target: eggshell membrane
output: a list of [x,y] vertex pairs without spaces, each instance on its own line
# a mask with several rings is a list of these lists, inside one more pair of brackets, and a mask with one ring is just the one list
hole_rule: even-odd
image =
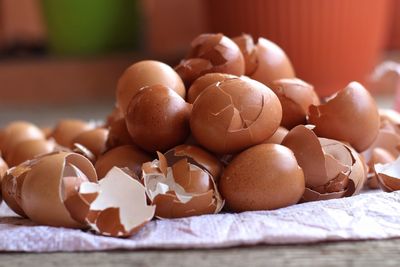
[[239,45],[239,46],[244,56],[246,64],[246,70],[245,74],[251,78],[256,80],[268,86],[274,81],[283,78],[295,78],[295,71],[286,53],[276,44],[264,38],[259,38],[255,45],[251,36],[246,34],[241,35],[232,39]]
[[237,155],[225,169],[219,183],[219,189],[226,202],[227,207],[233,211],[238,212],[252,210],[267,210],[280,208],[295,204],[299,201],[305,190],[305,183],[302,169],[298,165],[296,159],[291,151],[287,148],[283,146],[274,144],[261,144],[250,148]]
[[121,118],[121,119],[116,120],[109,125],[109,131],[106,143],[107,150],[110,149],[120,146],[127,145],[134,145],[134,144],[130,135],[127,129],[125,118]]
[[390,192],[400,190],[400,157],[398,157],[395,161],[384,164],[376,164],[374,165],[374,169],[378,179],[379,184],[383,191]]
[[265,143],[270,143],[277,144],[281,144],[283,140],[289,131],[285,128],[280,126],[275,132],[272,136],[262,142]]
[[[186,158],[180,160],[169,167],[166,159],[163,154],[158,153],[159,160],[143,164],[143,182],[145,186],[147,194],[150,200],[156,207],[155,215],[159,218],[178,218],[206,214],[218,213],[222,208],[224,204],[219,193],[213,177],[206,171],[188,162]],[[157,191],[160,185],[168,186],[169,190],[164,193]],[[168,177],[173,177],[172,185],[167,181]],[[155,190],[152,191],[151,184],[155,181]],[[155,177],[155,180],[150,180]]]
[[73,228],[81,228],[85,226],[72,219],[70,214],[64,203],[61,195],[62,185],[62,178],[64,170],[66,164],[69,163],[75,166],[83,172],[91,182],[97,182],[97,178],[95,170],[93,166],[88,159],[76,153],[60,152],[41,158],[37,163],[32,166],[30,171],[26,175],[25,179],[22,186],[21,195],[21,207],[30,219],[40,224]]
[[173,91],[167,87],[160,85],[155,85],[144,88],[131,99],[125,119],[128,131],[133,141],[136,145],[149,152],[161,151],[164,152],[177,145],[182,144],[190,133],[189,124],[189,119],[191,110],[191,106],[187,103]]
[[108,130],[103,128],[97,128],[87,131],[86,131],[80,134],[75,138],[73,139],[72,143],[75,144],[80,144],[93,153],[95,157],[97,157],[103,153],[106,149],[106,143],[108,136]]
[[7,125],[4,129],[4,134],[2,138],[2,148],[3,156],[7,159],[8,154],[12,151],[17,144],[23,141],[36,139],[45,139],[43,132],[35,125],[31,123],[23,121],[16,121]]
[[347,142],[359,152],[366,150],[374,141],[378,133],[380,122],[377,106],[374,100],[366,89],[360,84],[356,82],[351,82],[348,86],[339,92],[326,103],[318,106],[310,106],[309,122],[316,126],[314,132],[319,136]]
[[227,73],[239,76],[244,74],[245,68],[244,58],[239,48],[232,40],[220,33],[214,34],[201,34],[192,41],[190,50],[185,59],[184,59],[174,68],[187,85],[189,85],[195,80],[204,74],[213,72],[218,73]]
[[276,95],[266,86],[253,80],[237,78],[225,81],[209,86],[196,100],[193,106],[190,124],[192,134],[199,143],[210,151],[221,154],[226,154],[240,151],[253,145],[258,144],[273,135],[279,126],[281,120],[282,112],[280,103]]
[[108,151],[104,154],[99,157],[95,164],[95,168],[99,179],[103,178],[114,166],[121,168],[125,167],[131,170],[137,177],[141,177],[141,168],[142,164],[151,160],[151,157],[141,150],[134,146],[126,145],[124,146],[117,147]]
[[199,77],[199,78],[194,81],[188,90],[187,98],[187,102],[190,103],[194,103],[194,102],[199,95],[209,86],[215,83],[224,81],[229,79],[236,78],[237,78],[237,76],[224,73],[209,73]]
[[301,80],[296,78],[290,79],[282,79],[273,81],[270,85],[271,90],[277,95],[281,103],[282,107],[282,120],[281,125],[286,128],[290,129],[300,124],[305,124],[309,106],[314,105],[319,105],[320,101],[315,91],[314,90],[313,86]]
[[164,155],[169,165],[173,165],[175,163],[180,159],[187,158],[189,163],[196,165],[208,171],[216,181],[219,178],[222,172],[222,165],[216,157],[208,152],[204,150],[199,147],[191,145],[180,145],[168,151]]
[[63,119],[58,122],[53,131],[51,137],[53,137],[58,144],[65,147],[70,148],[74,147],[73,146],[73,141],[77,136],[86,131],[88,131],[94,128],[92,124],[81,120],[75,119]]
[[25,161],[30,160],[39,155],[49,153],[55,150],[56,148],[55,142],[51,140],[39,139],[34,139],[32,140],[28,140],[18,143],[14,148],[8,155],[7,160],[10,166],[15,166]]
[[143,60],[145,61],[140,61],[132,65],[127,69],[125,71],[118,81],[116,93],[117,105],[125,115],[126,113],[130,102],[134,95],[139,92],[141,88],[158,84],[166,86],[175,91],[178,95],[184,99],[186,94],[186,90],[182,80],[176,72],[169,66],[162,62],[151,60]]

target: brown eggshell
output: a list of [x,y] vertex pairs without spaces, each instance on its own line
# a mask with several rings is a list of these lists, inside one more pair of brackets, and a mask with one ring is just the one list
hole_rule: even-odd
[[125,118],[124,118],[116,120],[109,125],[109,130],[108,137],[106,143],[107,150],[120,146],[127,145],[134,145],[134,144],[130,135],[127,129]]
[[272,136],[265,140],[264,141],[263,143],[282,144],[281,143],[289,131],[285,128],[280,126],[275,132]]
[[8,168],[9,168],[7,164],[0,155],[0,181],[1,183],[1,179],[6,172],[7,172]]
[[229,79],[236,78],[238,77],[236,76],[224,73],[209,73],[199,77],[199,78],[194,81],[188,90],[187,98],[187,102],[190,103],[194,103],[194,102],[199,95],[209,86],[215,83],[224,81]]
[[39,155],[46,154],[51,152],[55,150],[56,146],[53,140],[37,139],[28,140],[18,143],[10,153],[8,154],[7,159],[9,166],[13,167],[25,161],[30,160]]
[[227,154],[240,151],[253,145],[261,143],[266,139],[273,135],[279,126],[281,120],[282,112],[280,103],[276,95],[266,86],[256,81],[246,78],[234,78],[209,86],[196,100],[193,106],[190,124],[192,134],[199,143],[209,150],[219,154]]
[[23,121],[16,121],[7,125],[4,129],[4,133],[2,139],[2,153],[6,160],[8,155],[15,147],[19,143],[23,141],[30,140],[45,139],[43,132],[35,125],[31,123]]
[[291,151],[287,148],[283,146],[274,144],[263,144],[254,146],[237,155],[225,169],[219,183],[219,187],[221,194],[224,198],[229,209],[237,212],[253,210],[267,210],[280,208],[295,204],[301,199],[305,189],[305,182],[303,172],[297,163],[296,159]]
[[158,84],[168,87],[174,91],[184,99],[186,94],[186,89],[179,75],[169,66],[159,61],[147,60],[143,61],[140,61],[132,65],[127,69],[125,71],[118,82],[116,93],[117,105],[125,115],[126,113],[130,102],[134,95],[139,92],[141,88]]
[[94,126],[90,123],[81,120],[73,119],[63,119],[58,122],[53,131],[51,137],[53,137],[58,144],[65,147],[69,148],[73,148],[73,141],[77,136],[86,131],[88,131],[94,128]]
[[125,119],[128,131],[133,141],[136,145],[149,152],[162,151],[166,151],[175,146],[183,143],[188,136],[190,131],[189,126],[189,119],[191,110],[191,106],[186,102],[172,90],[165,86],[161,85],[156,85],[143,88],[139,93],[137,93],[130,103],[128,109]]
[[69,163],[79,169],[87,178],[90,182],[97,182],[97,178],[95,170],[89,160],[79,154],[66,152],[60,152],[43,157],[35,163],[27,173],[21,189],[21,207],[28,217],[36,223],[53,226],[59,226],[73,228],[81,228],[85,226],[73,219],[65,205],[62,197],[63,175],[70,176],[70,174],[65,174],[66,167]]
[[374,169],[378,179],[379,184],[383,191],[390,192],[400,190],[400,157],[399,157],[394,161],[389,163],[383,164],[376,164],[374,165]]
[[244,58],[239,48],[232,40],[220,33],[215,34],[201,34],[192,41],[190,50],[185,59],[184,59],[174,68],[188,86],[195,80],[204,74],[213,72],[218,73],[226,73],[240,76],[244,74],[245,68]]
[[213,177],[216,181],[220,177],[222,170],[222,165],[216,157],[208,152],[204,150],[199,147],[191,145],[180,145],[166,152],[164,156],[167,159],[168,165],[172,165],[182,158],[187,158],[190,163],[198,166],[208,171]]
[[308,113],[309,106],[314,105],[319,105],[320,103],[318,96],[314,90],[313,86],[301,80],[296,78],[290,79],[282,79],[273,81],[270,85],[271,90],[277,95],[281,103],[282,107],[282,120],[281,125],[286,128],[290,129],[300,124],[305,124]]
[[142,172],[141,167],[143,163],[151,160],[151,157],[141,150],[134,146],[125,145],[123,146],[117,147],[108,151],[104,154],[99,157],[95,164],[95,169],[100,180],[115,166],[122,168],[126,167],[132,171],[138,177],[140,177]]
[[244,56],[246,64],[246,69],[245,74],[251,78],[263,83],[268,86],[274,81],[283,78],[295,78],[295,73],[292,65],[288,57],[282,49],[276,44],[264,38],[259,38],[257,43],[255,45],[251,35],[244,34],[233,39],[240,48]]
[[122,111],[119,107],[115,106],[112,111],[106,118],[105,125],[103,126],[108,127],[114,123],[114,122],[119,120],[124,119],[124,115]]
[[97,157],[103,153],[106,149],[106,143],[108,136],[108,130],[103,128],[97,128],[92,130],[86,131],[80,134],[75,138],[73,139],[72,143],[75,144],[79,144],[83,146],[87,149]]
[[42,127],[40,128],[44,135],[46,139],[50,138],[53,131],[53,128],[51,127]]
[[317,106],[310,106],[309,122],[315,126],[314,132],[319,136],[347,142],[359,152],[366,150],[374,141],[378,134],[380,120],[376,103],[367,90],[360,84],[356,82],[351,82],[348,86],[329,99],[327,103]]

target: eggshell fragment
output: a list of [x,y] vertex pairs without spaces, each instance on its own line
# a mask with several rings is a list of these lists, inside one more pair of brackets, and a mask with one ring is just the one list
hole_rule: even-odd
[[55,139],[56,142],[60,145],[68,148],[72,148],[73,146],[73,141],[77,136],[86,131],[88,131],[94,128],[94,125],[90,123],[81,120],[73,119],[64,119],[59,121],[53,130],[51,137]]
[[101,179],[98,184],[93,184],[92,189],[97,186],[98,195],[90,204],[89,211],[86,219],[92,229],[101,234],[106,236],[123,237],[130,236],[139,230],[149,221],[154,217],[155,210],[155,206],[147,206],[145,189],[142,184],[128,175],[123,171],[117,167],[113,167],[104,178]]
[[289,131],[285,128],[280,126],[275,132],[272,136],[262,142],[265,143],[270,143],[277,144],[281,144],[284,138],[287,134]]
[[299,125],[292,129],[286,136],[282,142],[283,145],[291,149],[304,172],[306,185],[306,190],[302,200],[305,201],[311,201],[341,197],[357,194],[362,188],[366,177],[366,173],[363,161],[360,156],[355,150],[341,142],[335,140],[323,138],[318,138],[312,130],[305,126]]
[[158,153],[159,159],[151,162],[144,163],[142,168],[143,172],[143,182],[146,189],[146,193],[152,204],[156,205],[156,217],[161,218],[178,218],[205,214],[218,213],[222,208],[224,203],[219,193],[214,180],[209,172],[193,164],[189,163],[187,157],[178,161],[171,166],[168,166],[167,160],[162,153]]
[[21,205],[22,209],[29,218],[35,222],[46,225],[67,227],[72,228],[82,228],[86,226],[72,218],[64,203],[63,194],[65,177],[76,177],[93,182],[97,182],[97,178],[95,170],[89,160],[79,154],[67,152],[61,152],[44,156],[34,163],[27,172],[21,190]]
[[240,76],[244,74],[245,68],[244,58],[239,48],[232,40],[220,33],[215,34],[201,34],[192,41],[190,50],[185,59],[184,59],[174,68],[186,84],[189,85],[195,80],[204,74],[213,72],[218,73],[226,73]]
[[199,95],[209,86],[218,82],[221,82],[229,79],[236,78],[237,78],[237,76],[224,73],[209,73],[199,77],[199,78],[194,81],[188,90],[187,98],[187,102],[191,103],[195,103],[194,102]]
[[267,210],[280,208],[295,204],[301,199],[305,189],[304,175],[295,158],[292,151],[283,146],[274,144],[261,144],[252,147],[238,154],[229,164],[225,169],[219,183],[219,188],[222,195],[225,198],[227,207],[233,211],[239,212],[253,210]]
[[282,109],[280,103],[276,95],[266,86],[256,81],[246,78],[234,78],[211,85],[197,98],[193,106],[190,124],[192,134],[198,142],[200,144],[209,150],[221,154],[227,154],[240,151],[253,145],[258,144],[273,135],[281,123]]
[[289,59],[283,50],[276,44],[264,38],[259,38],[255,45],[253,39],[249,34],[245,34],[231,39],[238,45],[244,56],[246,68],[245,75],[251,78],[263,83],[269,87],[273,81],[284,78],[295,78],[295,73],[292,65]]
[[77,150],[81,150],[80,146],[81,146],[85,147],[83,148],[89,150],[92,155],[93,153],[94,159],[95,159],[103,153],[106,149],[106,143],[108,136],[108,130],[103,128],[97,128],[95,129],[83,132],[73,139],[72,144],[73,142],[73,147],[79,149]]
[[309,106],[314,105],[319,105],[320,101],[315,91],[314,90],[313,86],[301,80],[296,78],[290,79],[282,79],[273,81],[270,85],[271,90],[277,95],[279,99],[282,106],[282,120],[281,125],[286,128],[290,129],[300,124],[305,124],[308,113]]
[[149,152],[162,151],[166,151],[175,146],[183,143],[189,134],[189,119],[191,110],[191,106],[172,90],[165,86],[161,85],[155,85],[143,88],[131,99],[125,119],[128,131],[133,141],[136,145]]
[[379,184],[383,191],[390,192],[400,190],[400,157],[398,157],[395,161],[384,164],[375,164],[374,167],[379,183]]
[[8,164],[12,167],[20,164],[25,161],[30,160],[39,155],[46,154],[52,152],[56,149],[56,145],[53,140],[37,139],[28,140],[18,143],[10,153],[8,154],[7,159]]
[[316,126],[314,132],[319,136],[347,142],[359,152],[366,150],[374,141],[378,133],[380,122],[378,111],[375,101],[366,89],[359,82],[351,82],[342,90],[328,99],[327,103],[316,106],[314,105],[310,106],[309,122]]
[[179,75],[169,66],[161,62],[152,60],[143,60],[145,61],[140,61],[132,65],[127,69],[125,71],[118,82],[116,93],[117,105],[121,110],[123,114],[126,114],[130,101],[141,88],[158,84],[168,87],[184,99],[186,94],[186,89]]
[[95,168],[98,176],[100,179],[106,175],[114,166],[121,168],[128,168],[134,174],[139,178],[141,175],[142,170],[141,169],[142,164],[151,160],[151,157],[141,150],[134,146],[126,145],[124,146],[117,147],[108,151],[104,154],[99,157],[95,164]]

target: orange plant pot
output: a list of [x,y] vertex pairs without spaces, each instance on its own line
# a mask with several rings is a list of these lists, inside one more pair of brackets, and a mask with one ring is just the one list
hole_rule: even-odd
[[342,88],[350,81],[354,80],[365,82],[368,75],[377,62],[385,44],[392,1],[388,0],[253,0],[249,1],[239,0],[210,0],[208,3],[210,28],[216,32],[222,32],[229,36],[235,36],[245,32],[249,33],[256,37],[262,36],[274,41],[286,51],[295,68],[297,76],[313,84],[321,96],[326,96]]

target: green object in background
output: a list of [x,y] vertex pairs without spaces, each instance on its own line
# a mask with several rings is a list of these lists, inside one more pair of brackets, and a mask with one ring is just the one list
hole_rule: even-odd
[[121,50],[132,50],[138,47],[140,22],[139,1],[134,0],[42,0],[44,17],[47,25],[49,45],[51,52],[61,55],[92,55]]

